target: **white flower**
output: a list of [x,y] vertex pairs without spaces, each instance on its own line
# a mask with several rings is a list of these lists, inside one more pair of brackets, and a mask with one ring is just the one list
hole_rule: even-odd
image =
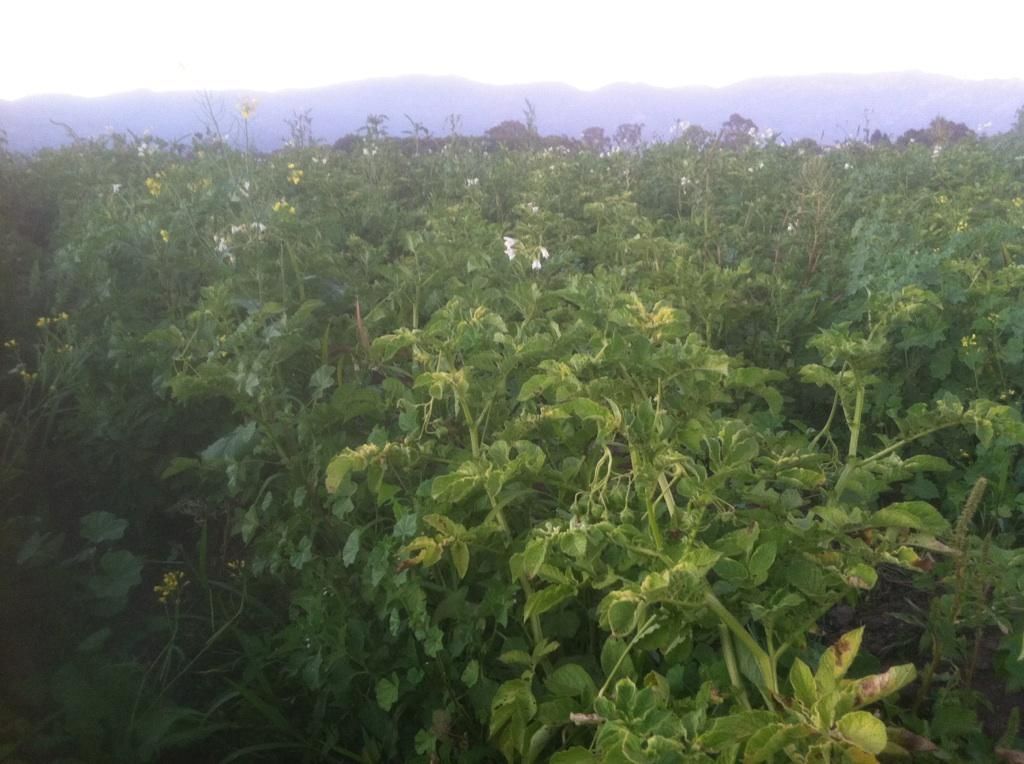
[[686,176],[684,176],[680,178],[680,186],[684,188],[688,186],[691,182],[691,180]]
[[844,163],[844,170],[848,170],[852,169],[853,165],[851,163],[847,162],[848,163]]
[[532,213],[536,213],[539,211],[539,207],[535,204],[531,203],[527,205],[527,207]]
[[546,260],[550,258],[550,254],[546,247],[542,246],[540,248],[540,254],[542,259]]
[[116,194],[121,190],[122,184],[120,183],[114,183],[116,184],[112,184],[112,192]]
[[542,265],[540,259],[535,258],[531,264],[531,268],[536,271],[541,269]]
[[515,238],[508,236],[503,236],[505,254],[511,262],[516,256],[515,246],[519,243]]
[[795,229],[793,223],[789,223],[787,226],[787,232],[792,233]]
[[465,183],[467,188],[470,188],[479,185],[479,178],[473,177],[475,178],[467,178]]

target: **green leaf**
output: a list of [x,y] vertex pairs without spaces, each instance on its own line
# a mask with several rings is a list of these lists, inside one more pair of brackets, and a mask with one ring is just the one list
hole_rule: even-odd
[[461,581],[468,571],[470,556],[469,547],[464,541],[458,540],[451,544],[450,549],[453,562],[458,576]]
[[362,528],[357,527],[350,533],[342,550],[342,562],[347,567],[351,565],[355,560],[360,549],[360,545]]
[[87,585],[95,596],[101,598],[116,598],[126,596],[132,588],[141,583],[142,560],[125,550],[106,552],[99,561],[99,573],[90,577]]
[[887,735],[884,723],[866,711],[853,711],[843,716],[838,722],[837,726],[843,737],[856,746],[872,754],[879,754],[885,749],[887,741]]
[[527,544],[522,556],[522,573],[529,578],[533,578],[537,575],[545,561],[548,549],[548,540],[545,538],[536,538],[530,540]]
[[200,461],[192,458],[179,457],[175,457],[160,475],[160,480],[165,480],[184,472],[195,468],[200,465]]
[[545,685],[552,694],[559,697],[592,697],[596,692],[596,685],[592,678],[585,669],[577,664],[566,664],[555,670],[545,681]]
[[752,576],[757,577],[765,576],[776,560],[777,548],[775,542],[768,542],[758,546],[751,556],[747,566]]
[[80,519],[80,533],[83,538],[96,544],[106,541],[115,541],[122,538],[128,526],[128,522],[106,511],[88,513]]
[[597,764],[600,760],[587,749],[577,746],[554,754],[550,760],[550,764]]
[[508,762],[517,761],[526,748],[526,738],[527,726],[537,712],[537,704],[528,682],[522,679],[514,679],[501,685],[492,700],[489,729],[489,737],[496,743]]
[[566,584],[557,584],[533,592],[527,599],[524,609],[524,622],[534,616],[538,616],[552,609],[567,599],[575,595],[576,591],[574,587]]
[[631,676],[635,674],[635,668],[631,658],[629,657],[627,644],[622,640],[612,637],[606,639],[602,647],[600,659],[601,668],[607,679]]
[[465,686],[469,688],[475,686],[480,676],[480,663],[475,659],[468,663],[459,678]]
[[474,461],[468,461],[460,464],[455,471],[434,478],[431,487],[431,498],[440,502],[454,503],[462,500],[482,482],[486,475],[486,471]]
[[797,741],[807,737],[813,733],[804,725],[776,723],[767,725],[750,736],[744,751],[743,764],[759,764],[776,760],[776,754]]
[[255,422],[237,426],[232,432],[216,441],[201,452],[201,459],[205,462],[220,460],[236,461],[250,450],[255,436],[257,426]]
[[436,514],[430,514],[423,517],[423,521],[443,535],[453,539],[464,535],[466,531],[465,527],[444,515]]
[[610,593],[607,611],[608,624],[613,636],[622,637],[629,635],[636,629],[644,609],[644,599],[628,590]]
[[379,446],[367,443],[356,449],[346,449],[335,456],[328,465],[326,472],[325,485],[328,492],[332,493],[336,492],[347,475],[353,471],[361,471],[366,469],[370,461],[379,455],[381,450]]
[[557,378],[547,374],[538,374],[529,378],[521,387],[516,400],[521,402],[537,396],[546,389],[557,382]]
[[399,692],[397,677],[391,678],[382,678],[377,681],[376,686],[376,700],[379,707],[385,712],[389,711],[397,701]]
[[798,658],[793,661],[789,674],[789,680],[795,696],[806,708],[810,709],[818,699],[817,690],[813,675],[809,667]]
[[747,580],[748,570],[746,566],[739,562],[730,558],[722,558],[715,564],[714,569],[715,573],[723,579],[732,583],[741,584]]
[[920,501],[910,501],[891,504],[877,511],[871,516],[869,526],[874,527],[897,527],[925,531],[934,535],[941,535],[947,532],[950,528],[949,524],[936,509],[926,502]]
[[877,582],[878,576],[874,568],[864,563],[857,563],[848,569],[844,575],[844,579],[847,583],[855,588],[866,590],[872,589]]
[[710,729],[699,737],[699,743],[703,747],[715,750],[742,742],[763,728],[777,721],[777,715],[767,711],[746,711],[715,719]]

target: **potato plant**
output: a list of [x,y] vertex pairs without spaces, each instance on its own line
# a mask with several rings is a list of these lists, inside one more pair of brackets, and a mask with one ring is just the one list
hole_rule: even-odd
[[411,145],[378,118],[336,150],[305,141],[266,156],[230,146],[211,133],[181,145],[121,136],[28,157],[0,156],[0,264],[5,301],[0,310],[0,490],[3,494],[0,605],[10,613],[0,694],[0,759],[15,761],[197,761],[830,762],[993,760],[1024,756],[1013,711],[1024,685],[1024,475],[1021,391],[1024,380],[1024,144],[1018,134],[966,140],[943,148],[682,140],[604,154],[571,144],[509,148],[462,136]]

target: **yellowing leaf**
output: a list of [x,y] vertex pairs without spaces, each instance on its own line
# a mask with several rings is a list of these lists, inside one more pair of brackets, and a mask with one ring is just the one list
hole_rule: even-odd
[[840,733],[847,741],[872,754],[879,754],[886,747],[887,735],[884,723],[866,711],[853,711],[843,716],[838,722],[837,726]]

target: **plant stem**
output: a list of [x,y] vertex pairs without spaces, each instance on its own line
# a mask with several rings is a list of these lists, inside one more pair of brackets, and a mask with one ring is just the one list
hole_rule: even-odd
[[724,623],[719,623],[719,630],[724,658],[732,686],[737,695],[739,701],[743,707],[749,710],[751,705],[740,675],[732,643],[730,632]]
[[[709,591],[704,594],[704,604],[715,613],[722,622],[750,652],[758,666],[768,691],[772,695],[778,695],[778,690],[773,659],[758,643],[715,595]],[[770,699],[767,693],[763,693],[766,699],[770,703]]]
[[863,384],[857,383],[857,388],[854,415],[853,420],[850,424],[851,433],[848,454],[849,461],[856,460],[860,436],[866,387]]

